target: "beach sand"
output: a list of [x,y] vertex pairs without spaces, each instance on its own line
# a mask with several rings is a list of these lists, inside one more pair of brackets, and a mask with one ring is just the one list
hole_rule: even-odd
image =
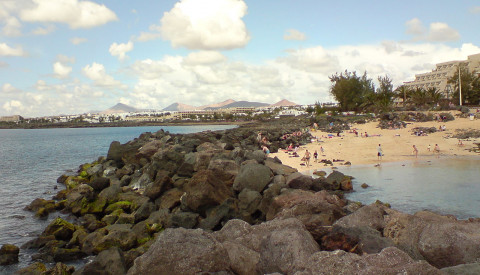
[[[374,165],[383,163],[404,161],[437,159],[452,156],[480,156],[480,154],[468,151],[473,147],[477,147],[472,143],[479,143],[480,139],[474,139],[462,140],[463,145],[458,145],[458,139],[450,137],[456,134],[456,129],[473,129],[480,130],[480,120],[476,119],[472,121],[467,118],[459,118],[455,116],[455,120],[447,122],[408,122],[407,127],[402,129],[383,129],[377,128],[380,121],[374,121],[364,124],[355,124],[350,128],[356,128],[358,132],[358,138],[351,131],[344,131],[340,137],[335,136],[328,139],[328,133],[320,131],[311,131],[312,135],[317,137],[319,142],[315,141],[299,148],[297,152],[300,157],[291,157],[285,151],[281,150],[277,153],[272,153],[269,157],[277,157],[286,165],[296,168],[301,171],[325,169],[324,163],[314,163],[313,153],[317,150],[318,154],[318,160],[326,159],[330,160],[338,159],[343,161],[335,162],[333,166],[342,166],[347,160],[353,165],[369,164]],[[438,127],[442,125],[446,125],[446,131],[440,131],[424,136],[413,136],[412,129],[416,127]],[[302,163],[301,159],[305,153],[307,149],[312,154],[309,167],[299,165]],[[377,147],[381,144],[384,156],[379,161],[377,155]],[[440,151],[439,155],[434,153],[435,144],[439,145]],[[418,148],[418,158],[413,153],[413,144]],[[359,133],[369,133],[369,137],[361,137]],[[322,146],[324,150],[323,156],[320,148]],[[455,115],[459,112],[451,112]],[[427,149],[430,144],[431,150]]]

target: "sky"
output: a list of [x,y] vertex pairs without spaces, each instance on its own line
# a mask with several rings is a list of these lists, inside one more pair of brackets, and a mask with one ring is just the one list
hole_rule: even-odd
[[416,74],[431,71],[437,63],[455,60],[465,60],[470,55],[480,53],[480,2],[476,0],[373,1],[263,0],[135,0],[0,0],[0,116],[15,115],[34,117],[102,111],[120,102],[141,109],[162,109],[175,102],[197,106],[221,102],[228,99],[272,103],[285,99],[301,104],[334,101],[329,92],[331,85],[329,76],[348,70],[362,74],[366,71],[369,77],[375,80],[380,76],[390,76],[395,88],[407,81],[413,81]]

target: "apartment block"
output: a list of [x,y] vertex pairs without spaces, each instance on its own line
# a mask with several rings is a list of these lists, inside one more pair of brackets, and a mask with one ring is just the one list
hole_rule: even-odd
[[468,56],[467,60],[455,61],[450,61],[436,64],[436,68],[430,72],[415,75],[415,81],[404,82],[404,86],[411,89],[421,88],[425,89],[434,88],[444,93],[447,98],[450,97],[455,89],[455,85],[449,84],[447,83],[448,79],[452,77],[458,70],[460,64],[463,66],[467,66],[470,72],[480,74],[480,54],[477,54]]

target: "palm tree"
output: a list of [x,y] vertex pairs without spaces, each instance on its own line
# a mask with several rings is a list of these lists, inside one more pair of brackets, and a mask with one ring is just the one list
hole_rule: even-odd
[[430,88],[426,90],[426,94],[432,106],[436,106],[443,98],[443,93],[440,92],[437,88],[433,87]]
[[402,85],[398,87],[397,88],[395,91],[395,98],[402,99],[403,105],[403,107],[405,107],[407,102],[407,94],[409,94],[409,88],[403,85]]

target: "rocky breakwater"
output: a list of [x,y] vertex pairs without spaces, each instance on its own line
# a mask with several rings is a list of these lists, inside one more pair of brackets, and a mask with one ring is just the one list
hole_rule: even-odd
[[[276,159],[269,158],[260,150],[255,138],[259,130],[267,134],[272,147],[282,147],[284,133],[297,130],[294,126],[248,128],[183,135],[172,135],[167,132],[146,133],[126,144],[112,143],[107,157],[80,167],[77,175],[59,177],[67,188],[58,193],[52,201],[35,200],[29,208],[45,216],[59,209],[72,215],[67,219],[56,218],[39,237],[26,244],[23,248],[35,248],[39,251],[33,258],[39,262],[18,273],[46,269],[42,262],[58,262],[49,274],[157,274],[191,274],[198,273],[251,274],[279,273],[286,274],[395,274],[399,273],[420,274],[440,274],[439,268],[470,263],[475,267],[475,259],[479,257],[480,228],[477,221],[460,221],[426,212],[418,215],[407,215],[391,209],[380,203],[366,206],[345,200],[342,192],[352,190],[351,178],[336,171],[327,176],[315,178],[301,174]],[[93,261],[75,271],[61,263],[87,256],[96,255]],[[303,139],[296,142],[308,142],[309,136],[304,134]],[[454,249],[458,254],[447,253],[447,249]]]

